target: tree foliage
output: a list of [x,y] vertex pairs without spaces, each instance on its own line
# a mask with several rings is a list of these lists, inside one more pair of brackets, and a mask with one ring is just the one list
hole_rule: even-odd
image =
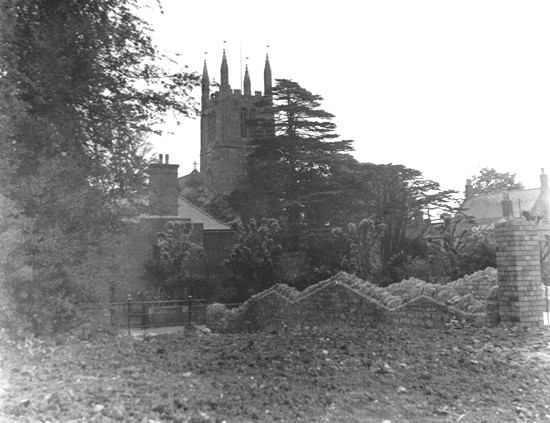
[[385,230],[381,240],[381,264],[389,283],[399,277],[393,274],[392,260],[398,255],[408,252],[424,234],[430,224],[423,219],[435,213],[440,213],[444,211],[454,212],[455,209],[452,202],[452,195],[455,191],[441,189],[438,183],[423,178],[421,172],[404,166],[390,164],[382,165],[363,163],[357,166],[355,172],[356,196],[359,202],[363,204],[365,214],[376,223],[385,225]]
[[[6,218],[26,223],[19,225],[19,236],[4,259],[3,286],[13,298],[17,311],[33,324],[37,332],[61,327],[60,322],[72,318],[80,305],[98,300],[92,268],[115,270],[117,264],[109,265],[109,253],[116,250],[116,237],[125,231],[124,219],[139,212],[139,205],[131,200],[144,184],[142,171],[147,164],[147,145],[144,140],[161,120],[164,112],[174,110],[185,117],[196,110],[188,95],[199,79],[189,72],[167,73],[159,64],[161,56],[153,47],[146,23],[135,15],[136,3],[132,0],[93,0],[84,2],[29,0],[0,0],[0,146],[2,150],[0,184],[1,194],[14,204]],[[115,273],[106,279],[117,280]]]
[[244,301],[252,295],[268,288],[278,282],[278,270],[279,262],[282,252],[282,246],[276,242],[276,238],[280,231],[279,222],[274,219],[263,218],[258,222],[253,218],[245,225],[238,219],[229,224],[236,234],[236,242],[229,258],[224,263],[231,274],[226,281],[227,285],[234,291],[234,301]]
[[434,226],[433,233],[426,237],[432,254],[430,258],[432,263],[432,277],[436,280],[455,280],[464,276],[489,267],[496,267],[496,251],[493,226],[473,226],[469,217],[462,215],[452,216],[447,214],[440,225]]
[[[83,153],[96,155],[110,151],[113,141],[126,137],[134,137],[137,132],[150,132],[153,124],[159,121],[164,111],[175,110],[185,115],[194,112],[187,99],[198,77],[185,72],[168,74],[158,65],[159,57],[153,46],[145,23],[134,14],[136,3],[128,0],[92,0],[81,4],[66,0],[56,1],[22,0],[17,2],[16,22],[11,45],[17,59],[16,68],[5,77],[18,83],[19,96],[29,107],[29,120],[24,140],[31,156],[38,154],[53,155],[80,149]],[[43,129],[41,123],[48,123],[51,129],[37,137],[36,130]]]
[[514,181],[516,175],[509,172],[498,172],[492,168],[483,168],[478,175],[472,175],[472,181],[473,193],[474,195],[483,194],[491,194],[506,191],[524,189],[523,183]]
[[[367,251],[366,245],[356,240],[352,242],[348,233],[348,265],[351,259],[357,266],[353,271],[372,277],[376,274],[379,283],[390,283],[399,276],[394,270],[396,257],[404,257],[414,249],[428,226],[419,215],[428,216],[455,209],[452,203],[453,191],[441,189],[438,183],[423,178],[421,172],[401,165],[360,163],[349,156],[352,141],[341,141],[335,131],[335,126],[332,122],[333,115],[321,109],[321,97],[306,90],[291,80],[277,80],[272,99],[265,104],[265,112],[258,114],[256,136],[252,141],[248,164],[248,176],[229,198],[229,202],[243,217],[268,215],[278,218],[282,228],[282,242],[286,252],[304,250],[313,269],[334,262],[334,257],[326,258],[328,249],[338,256],[342,249],[329,230],[336,227],[345,228],[351,222],[362,222],[366,219],[377,228],[385,227],[377,236],[376,254]],[[332,265],[324,269],[323,273],[332,272]],[[372,269],[368,263],[378,263]],[[350,245],[355,248],[352,254]]]

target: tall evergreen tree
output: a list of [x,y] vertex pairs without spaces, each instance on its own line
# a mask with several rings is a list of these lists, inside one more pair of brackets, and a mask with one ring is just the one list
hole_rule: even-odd
[[295,234],[299,234],[331,223],[337,198],[344,193],[337,183],[336,175],[344,164],[352,159],[347,153],[352,150],[351,141],[341,140],[335,132],[336,126],[331,120],[334,116],[321,108],[322,97],[312,93],[295,82],[287,79],[278,79],[272,90],[272,96],[268,102],[263,105],[265,112],[260,114],[256,122],[256,136],[251,143],[251,152],[248,159],[248,176],[241,186],[234,191],[230,197],[230,204],[245,217],[271,216],[279,219],[282,225]]

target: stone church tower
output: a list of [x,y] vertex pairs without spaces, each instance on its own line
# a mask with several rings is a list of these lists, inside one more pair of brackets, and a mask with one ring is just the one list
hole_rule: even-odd
[[247,144],[253,134],[253,122],[259,112],[257,105],[260,101],[270,101],[272,86],[272,79],[269,59],[267,55],[264,70],[264,93],[257,91],[252,94],[250,76],[246,65],[243,83],[244,93],[239,89],[232,90],[229,84],[229,73],[226,55],[224,49],[221,66],[220,91],[210,94],[210,82],[207,67],[205,60],[202,78],[201,139],[200,164],[200,173],[206,184],[218,194],[227,195],[233,190],[239,178],[245,175],[246,169],[246,160],[249,149]]

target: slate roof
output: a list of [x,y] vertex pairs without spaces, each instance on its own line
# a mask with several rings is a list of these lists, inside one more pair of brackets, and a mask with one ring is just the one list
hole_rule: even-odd
[[178,197],[178,216],[184,218],[190,219],[192,223],[202,223],[205,230],[224,230],[228,231],[232,229],[231,228],[212,217],[205,212],[182,197]]
[[[204,230],[217,230],[228,231],[232,230],[229,226],[217,220],[201,209],[180,196],[178,196],[178,213],[177,217],[188,219],[193,223],[203,223]],[[140,200],[144,206],[148,206],[149,202],[149,197],[145,193],[139,196]],[[161,216],[145,215],[140,218],[161,217],[171,217],[169,216]]]
[[[474,216],[476,224],[487,224],[499,222],[504,220],[502,208],[503,193],[497,193],[493,194],[485,194],[473,196],[465,200],[462,205],[463,213],[469,216]],[[513,218],[521,218],[522,212],[526,211],[532,213],[536,207],[541,193],[541,188],[533,188],[535,189],[513,190],[507,192],[512,203]]]

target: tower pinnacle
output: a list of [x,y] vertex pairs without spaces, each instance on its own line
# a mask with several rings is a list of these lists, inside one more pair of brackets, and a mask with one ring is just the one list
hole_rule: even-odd
[[245,68],[244,83],[244,94],[247,95],[251,95],[251,83],[249,75],[248,66],[247,64]]
[[266,54],[266,58],[264,70],[264,95],[269,96],[271,95],[272,87],[272,79],[270,63],[268,54]]
[[201,85],[202,91],[202,101],[204,105],[206,99],[207,101],[209,97],[210,83],[209,77],[208,73],[206,60],[204,60],[203,72],[202,77]]
[[221,90],[222,92],[230,90],[229,81],[228,70],[228,66],[227,62],[225,49],[224,48],[223,53],[221,68]]

